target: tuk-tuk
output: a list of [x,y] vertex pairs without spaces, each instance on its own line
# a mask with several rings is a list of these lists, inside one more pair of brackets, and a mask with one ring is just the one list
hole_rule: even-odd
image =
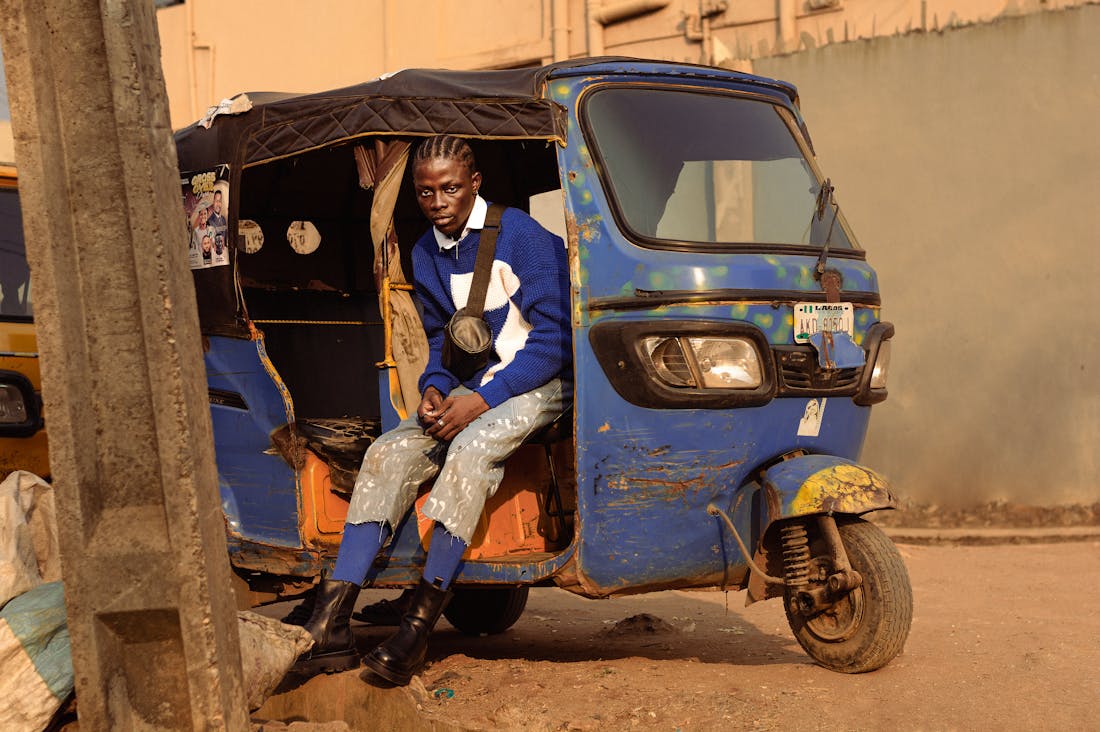
[[[415,410],[427,346],[408,279],[411,244],[429,227],[412,195],[409,153],[427,135],[464,136],[475,150],[485,199],[523,209],[565,240],[571,269],[575,391],[573,410],[514,454],[473,538],[445,617],[463,633],[501,633],[521,616],[530,586],[555,586],[592,598],[677,588],[748,589],[747,602],[781,596],[796,639],[819,664],[842,672],[881,668],[903,649],[913,605],[907,572],[894,545],[861,515],[897,504],[885,479],[858,463],[872,405],[884,399],[893,326],[881,320],[877,281],[815,159],[793,85],[718,68],[621,58],[596,58],[504,71],[405,70],[367,83],[319,94],[244,94],[176,136],[204,346],[221,494],[232,564],[243,596],[253,605],[305,593],[334,562],[356,472],[369,442]],[[408,587],[418,582],[430,525],[415,508],[395,530],[372,587]]]
[[41,476],[49,476],[48,447],[42,412],[40,375],[29,267],[26,260],[17,172],[13,166],[0,164],[0,479],[17,470],[25,470]]

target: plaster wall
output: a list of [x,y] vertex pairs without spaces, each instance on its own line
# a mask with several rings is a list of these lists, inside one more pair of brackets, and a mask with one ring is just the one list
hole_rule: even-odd
[[799,54],[755,61],[756,72],[796,82],[822,167],[837,185],[838,198],[880,275],[884,296],[883,317],[897,326],[887,403],[875,407],[864,458],[891,478],[904,497],[947,504],[999,499],[1042,504],[1100,501],[1097,448],[1100,443],[1100,330],[1096,326],[1095,289],[1100,267],[1096,251],[1096,202],[1100,197],[1100,151],[1095,132],[1100,109],[1100,5],[1015,18],[943,33],[922,33],[833,46]]
[[158,11],[163,63],[170,98],[173,126],[179,128],[199,118],[210,105],[243,91],[314,92],[359,83],[406,67],[483,68],[536,65],[552,58],[550,4],[547,0],[477,0],[473,4],[435,0],[412,3],[395,0],[330,0],[306,5],[296,0],[191,0]]
[[[720,65],[749,70],[754,59],[846,41],[902,33],[915,29],[939,29],[1079,5],[1092,0],[815,0],[733,0],[722,4],[687,0],[418,0],[331,0],[309,4],[293,0],[191,0],[157,11],[163,64],[175,129],[191,123],[220,100],[243,91],[312,92],[354,84],[406,67],[473,69],[517,67],[588,55],[620,55]],[[622,8],[635,8],[602,25],[592,18]],[[706,20],[699,15],[703,4],[720,9]]]

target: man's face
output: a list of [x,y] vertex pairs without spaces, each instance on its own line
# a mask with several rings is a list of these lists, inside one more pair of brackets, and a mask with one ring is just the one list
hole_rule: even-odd
[[216,214],[220,214],[222,207],[222,197],[220,192],[215,192],[213,198],[213,209]]
[[204,207],[199,211],[198,216],[199,228],[202,228],[206,226],[208,221],[209,215],[209,208]]
[[202,250],[205,252],[210,252],[213,244],[212,240],[210,236],[205,236],[202,240]]
[[456,159],[436,158],[421,162],[414,168],[414,185],[418,202],[423,213],[442,233],[451,236],[462,231],[472,210],[481,180],[480,172],[471,174],[465,165]]

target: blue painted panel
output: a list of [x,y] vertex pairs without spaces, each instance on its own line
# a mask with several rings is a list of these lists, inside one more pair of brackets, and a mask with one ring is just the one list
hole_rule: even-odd
[[209,387],[234,392],[242,396],[248,408],[244,410],[218,404],[211,407],[216,456],[223,506],[233,532],[250,541],[289,547],[300,547],[296,476],[281,456],[265,453],[271,449],[270,433],[287,423],[283,399],[260,359],[256,342],[222,337],[211,337],[205,360]]
[[728,508],[736,490],[765,461],[798,448],[856,460],[865,434],[870,408],[855,405],[850,398],[828,399],[818,438],[796,435],[807,399],[777,399],[762,407],[724,410],[650,410],[626,403],[611,388],[582,337],[578,339],[579,394],[578,399],[578,497],[581,517],[579,559],[583,572],[597,585],[605,589],[674,583],[685,578],[720,572],[723,566],[722,534],[716,519],[705,513],[711,500]]
[[[574,263],[574,314],[577,384],[578,567],[600,595],[624,589],[689,583],[692,579],[718,576],[741,556],[716,519],[705,512],[709,502],[730,508],[738,489],[768,460],[796,449],[858,460],[871,409],[855,405],[849,396],[828,399],[818,437],[797,435],[807,398],[778,398],[761,407],[733,409],[647,409],[627,403],[613,390],[590,348],[587,329],[595,320],[698,319],[748,322],[763,330],[773,345],[793,344],[792,312],[789,304],[678,305],[626,312],[588,310],[593,299],[633,296],[636,289],[703,291],[719,289],[747,289],[767,291],[803,291],[820,295],[821,288],[812,275],[817,255],[685,252],[648,249],[632,244],[618,231],[578,123],[575,101],[582,88],[600,80],[591,75],[551,81],[551,95],[570,109],[569,147],[558,151],[568,211],[576,226],[576,259]],[[878,292],[876,273],[862,260],[833,257],[828,265],[841,272],[845,290]],[[877,308],[856,308],[856,343],[861,342],[869,326],[878,320]],[[790,107],[789,100],[774,90],[776,102]]]

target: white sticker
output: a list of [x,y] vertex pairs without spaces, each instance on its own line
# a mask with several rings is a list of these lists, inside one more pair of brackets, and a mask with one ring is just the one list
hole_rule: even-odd
[[239,241],[243,240],[243,251],[249,254],[253,254],[259,251],[263,247],[264,241],[264,235],[260,226],[254,221],[247,219],[243,219],[238,222]]
[[816,399],[811,399],[807,401],[803,415],[799,423],[797,434],[799,436],[805,436],[818,437],[826,404],[826,398],[822,398],[820,401]]
[[287,233],[287,240],[291,247],[296,253],[305,255],[310,254],[317,250],[321,241],[321,236],[315,225],[309,221],[295,221],[290,224]]

